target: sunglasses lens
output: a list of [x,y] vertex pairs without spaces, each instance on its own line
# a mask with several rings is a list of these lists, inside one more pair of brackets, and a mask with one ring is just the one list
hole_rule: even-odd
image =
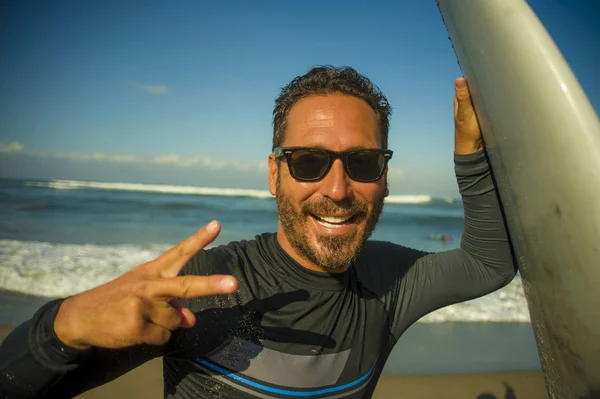
[[347,160],[347,169],[351,178],[357,181],[364,182],[371,182],[379,179],[385,166],[385,159],[383,155],[377,152],[371,151],[357,151],[359,152],[354,152],[348,155]]
[[327,171],[330,161],[330,157],[328,153],[319,151],[303,150],[298,150],[291,153],[289,167],[293,177],[299,180],[316,180],[322,178]]

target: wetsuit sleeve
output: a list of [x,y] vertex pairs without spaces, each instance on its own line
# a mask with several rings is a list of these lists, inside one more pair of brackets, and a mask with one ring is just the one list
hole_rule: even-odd
[[455,171],[464,206],[464,229],[459,249],[436,253],[429,253],[402,248],[400,256],[395,256],[402,264],[394,266],[403,274],[396,280],[398,285],[388,293],[387,303],[391,304],[392,334],[396,339],[414,322],[428,313],[445,306],[483,296],[508,284],[516,274],[517,269],[499,199],[488,158],[484,151],[468,155],[455,155]]
[[122,350],[113,350],[94,348],[87,350],[79,350],[63,345],[54,332],[54,321],[62,300],[55,300],[45,305],[36,313],[32,319],[18,326],[0,345],[0,398],[68,398],[106,383],[114,379],[153,358],[161,355],[165,348],[146,345],[142,345]]

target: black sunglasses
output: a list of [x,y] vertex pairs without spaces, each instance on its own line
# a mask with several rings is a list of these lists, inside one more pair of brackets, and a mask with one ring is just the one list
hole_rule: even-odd
[[387,163],[392,157],[394,151],[381,149],[360,149],[341,152],[337,152],[323,149],[304,147],[276,147],[273,152],[277,159],[285,155],[290,173],[293,178],[300,181],[316,181],[322,179],[328,172],[336,159],[340,159],[348,176],[353,180],[360,182],[375,182],[381,178],[385,170]]

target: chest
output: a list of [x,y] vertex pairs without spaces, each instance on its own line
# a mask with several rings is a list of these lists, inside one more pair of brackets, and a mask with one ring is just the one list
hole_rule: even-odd
[[222,307],[196,308],[197,327],[178,337],[178,359],[186,364],[178,366],[188,370],[187,378],[193,378],[205,389],[238,392],[233,397],[241,397],[239,392],[246,392],[253,397],[263,395],[317,397],[345,396],[352,397],[351,392],[364,392],[374,382],[389,351],[387,317],[384,308],[377,299],[351,292],[316,293],[300,290],[293,290]]

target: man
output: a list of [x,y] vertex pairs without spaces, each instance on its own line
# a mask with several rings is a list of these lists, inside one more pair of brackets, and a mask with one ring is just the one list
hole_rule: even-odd
[[163,255],[98,288],[46,305],[8,337],[0,350],[2,390],[8,396],[69,397],[109,381],[152,358],[164,356],[165,398],[221,397],[226,398],[321,397],[370,398],[389,353],[403,332],[420,317],[438,308],[484,295],[507,284],[514,277],[515,268],[481,135],[464,78],[455,80],[455,157],[457,178],[464,204],[466,220],[461,249],[431,254],[389,243],[366,241],[377,223],[387,191],[386,170],[392,152],[387,149],[390,106],[378,88],[351,68],[317,67],[284,87],[274,109],[273,153],[269,157],[269,189],[277,199],[279,218],[277,234],[263,234],[254,239],[203,250],[219,233],[220,225],[214,221]]

